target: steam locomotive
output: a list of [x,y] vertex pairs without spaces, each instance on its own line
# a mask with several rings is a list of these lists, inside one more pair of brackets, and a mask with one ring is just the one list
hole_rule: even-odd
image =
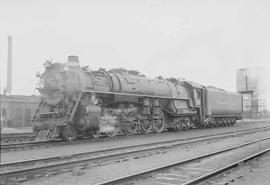
[[33,129],[39,139],[44,139],[49,140],[59,137],[67,141],[72,141],[78,137],[89,135],[97,138],[102,135],[113,137],[120,134],[125,135],[131,135],[140,133],[145,134],[152,132],[159,133],[166,130],[180,130],[192,128],[233,125],[241,116],[242,111],[241,104],[241,95],[213,87],[206,87],[194,82],[187,81],[180,79],[170,78],[166,79],[161,77],[154,79],[147,78],[144,75],[137,71],[120,68],[108,70],[100,69],[96,71],[92,71],[86,67],[80,67],[78,56],[69,56],[67,63],[54,63],[51,61],[46,61],[44,65],[45,69],[43,73],[39,75],[40,81],[38,87],[41,96],[41,100],[35,114],[32,119],[34,125]]

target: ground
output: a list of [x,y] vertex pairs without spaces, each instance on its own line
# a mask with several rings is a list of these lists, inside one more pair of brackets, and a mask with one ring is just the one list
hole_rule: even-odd
[[210,185],[208,184],[217,185],[266,185],[270,184],[270,152],[269,152],[262,156],[247,162],[247,163],[242,164],[236,168],[216,178],[205,184]]

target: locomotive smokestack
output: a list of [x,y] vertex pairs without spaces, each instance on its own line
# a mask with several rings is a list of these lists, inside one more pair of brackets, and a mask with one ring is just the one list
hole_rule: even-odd
[[67,66],[72,67],[79,67],[80,65],[79,61],[79,57],[77,56],[69,56],[68,55]]
[[10,36],[8,36],[8,50],[7,65],[7,82],[6,93],[11,94],[12,88],[12,37]]

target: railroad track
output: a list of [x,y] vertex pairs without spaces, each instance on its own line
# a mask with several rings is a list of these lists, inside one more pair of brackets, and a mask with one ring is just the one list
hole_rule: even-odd
[[11,143],[25,141],[33,141],[34,139],[34,133],[2,133],[1,136],[1,144]]
[[268,148],[264,150],[248,156],[235,162],[231,163],[226,166],[222,167],[218,169],[200,176],[189,181],[183,184],[184,185],[189,185],[201,183],[211,179],[219,175],[224,173],[225,172],[234,168],[243,163],[253,159],[262,155],[268,152],[270,152],[270,148]]
[[[83,138],[79,140],[75,141],[71,143],[68,143],[62,140],[46,141],[34,141],[26,142],[6,143],[1,143],[0,147],[2,152],[12,151],[19,150],[25,150],[30,149],[43,148],[57,146],[70,145],[87,143],[88,142],[101,142],[111,140],[115,140],[120,138],[115,137],[117,138],[101,138],[97,139],[89,138]],[[256,128],[245,129],[236,131],[232,131],[221,133],[208,135],[195,137],[183,139],[169,140],[172,141],[176,141],[183,140],[181,141],[187,140],[207,137],[212,136],[216,136],[226,134],[231,134],[235,133],[244,134],[247,132],[247,134],[258,131],[270,129],[269,125],[264,127]]]
[[2,152],[13,151],[18,150],[22,150],[33,149],[50,147],[55,146],[72,145],[77,144],[81,144],[89,142],[98,142],[106,140],[118,139],[117,138],[99,138],[98,140],[93,138],[84,137],[74,141],[71,143],[64,141],[60,139],[56,139],[51,141],[35,141],[34,137],[28,140],[30,141],[26,141],[22,139],[21,142],[5,143],[1,143],[0,147]]
[[15,178],[16,179],[21,177],[28,178],[36,175],[41,176],[46,173],[55,170],[63,169],[67,171],[76,167],[84,165],[88,165],[90,163],[95,164],[101,163],[107,160],[118,160],[123,157],[127,156],[134,155],[146,152],[152,152],[154,153],[158,150],[167,150],[170,148],[188,145],[195,144],[202,142],[229,137],[239,136],[241,134],[247,134],[257,131],[266,130],[270,129],[268,127],[263,129],[248,129],[244,131],[237,131],[220,134],[216,134],[200,137],[177,140],[162,141],[157,143],[149,143],[110,149],[106,149],[99,151],[94,151],[71,155],[54,157],[24,161],[9,163],[2,163],[0,173],[0,181],[11,181]]
[[[150,169],[127,175],[117,177],[117,178],[98,183],[95,183],[95,185],[128,184],[136,184],[140,179],[141,181],[139,184],[175,185],[187,185],[200,184],[209,180],[245,162],[252,159],[262,155],[270,151],[270,147],[262,150],[256,153],[251,154],[241,159],[227,164],[217,169],[209,170],[211,169],[198,168],[194,168],[191,166],[195,163],[198,163],[198,161],[207,160],[212,157],[215,157],[219,155],[223,155],[228,152],[241,149],[250,145],[258,144],[259,143],[270,139],[270,137],[264,138],[248,142],[242,144],[206,154],[201,155],[199,156],[184,160],[175,162]],[[164,171],[168,171],[173,168],[176,169],[173,174],[168,173],[167,175]],[[200,171],[198,175],[194,175],[193,171]],[[182,174],[189,174],[193,174],[187,178]],[[174,173],[178,170],[178,174]]]

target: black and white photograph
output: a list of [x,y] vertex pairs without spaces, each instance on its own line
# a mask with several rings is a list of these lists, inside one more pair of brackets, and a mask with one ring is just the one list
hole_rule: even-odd
[[0,0],[0,185],[270,185],[270,1],[264,0]]

